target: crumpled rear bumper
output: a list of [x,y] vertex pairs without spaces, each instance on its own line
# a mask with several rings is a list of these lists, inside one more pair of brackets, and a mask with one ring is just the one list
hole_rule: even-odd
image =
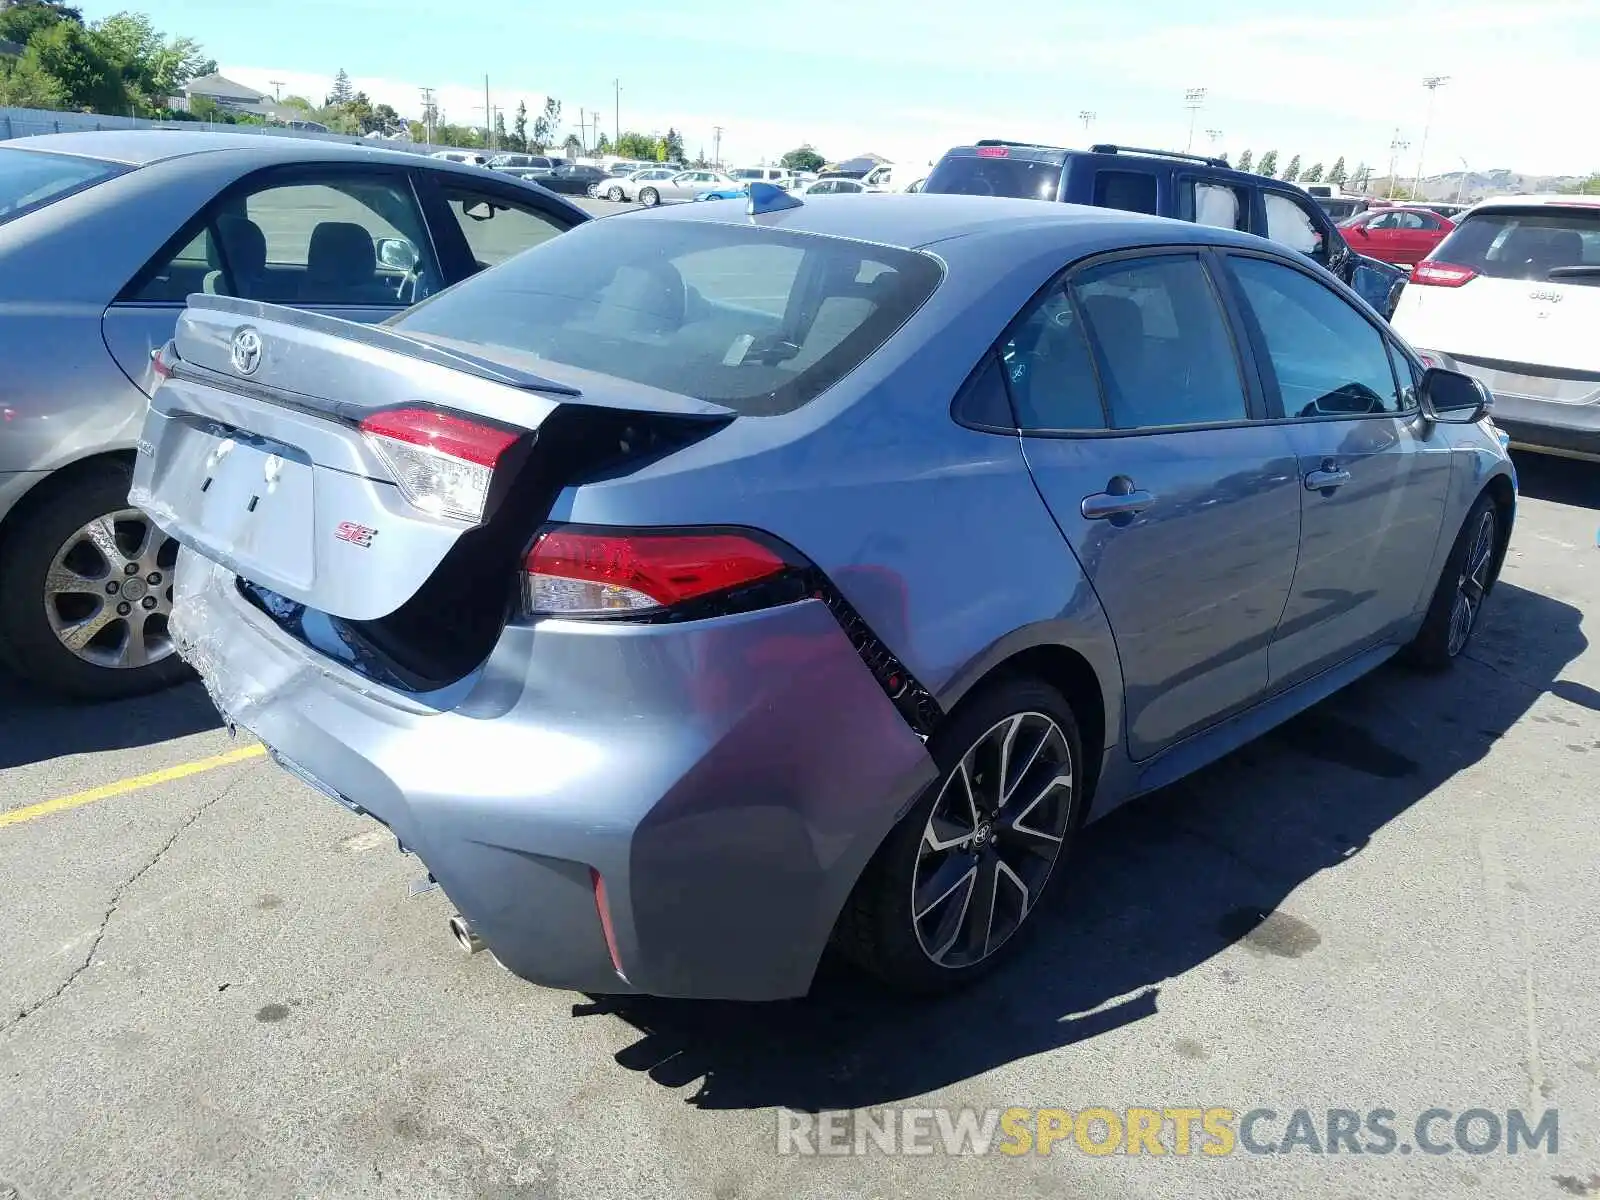
[[[327,790],[382,822],[421,860],[504,966],[533,982],[588,991],[756,1000],[804,994],[840,908],[864,865],[900,813],[935,774],[932,761],[819,601],[710,620],[652,626],[549,621],[507,628],[491,658],[473,675],[439,692],[419,696],[384,688],[292,639],[239,595],[232,575],[185,550],[179,566],[173,632],[223,713]],[[614,966],[598,914],[592,871],[603,877],[619,961]]]

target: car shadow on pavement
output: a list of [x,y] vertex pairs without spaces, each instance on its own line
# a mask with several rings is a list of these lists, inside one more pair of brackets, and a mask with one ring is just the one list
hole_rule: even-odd
[[[599,996],[574,1007],[574,1016],[611,1014],[634,1026],[642,1037],[615,1056],[619,1064],[674,1090],[701,1081],[689,1102],[709,1110],[781,1106],[809,1111],[882,1105],[934,1091],[1019,1059],[1082,1042],[1155,1014],[1164,982],[1198,967],[1237,942],[1246,950],[1222,966],[1224,981],[1273,956],[1317,955],[1320,931],[1277,906],[1306,880],[1359,854],[1387,823],[1485,755],[1586,647],[1577,608],[1503,582],[1494,593],[1468,662],[1443,676],[1425,676],[1391,664],[1181,784],[1130,803],[1087,829],[1021,954],[969,990],[926,1002],[894,996],[835,963],[825,962],[807,999],[758,1006]],[[1150,1056],[1205,1056],[1204,1045],[1153,1043],[1142,1049]]]
[[1519,451],[1514,453],[1519,493],[1527,497],[1578,508],[1600,510],[1600,464],[1553,456]]
[[203,687],[196,682],[148,696],[91,704],[71,702],[44,696],[4,670],[0,670],[0,770],[74,754],[119,750],[156,743],[220,727],[221,720]]

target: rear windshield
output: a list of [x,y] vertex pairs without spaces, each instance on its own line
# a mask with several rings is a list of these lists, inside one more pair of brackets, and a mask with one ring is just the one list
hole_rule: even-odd
[[121,173],[126,169],[116,164],[72,155],[4,148],[0,150],[0,224]]
[[491,360],[499,347],[522,362],[529,356],[720,404],[746,415],[770,415],[797,409],[849,373],[879,348],[931,294],[943,274],[937,261],[921,253],[849,240],[751,226],[622,217],[582,225],[424,302],[390,322],[402,333],[473,345]]
[[[1489,277],[1542,281],[1552,278],[1550,273],[1565,268],[1600,267],[1600,206],[1588,211],[1539,207],[1517,210],[1492,210],[1468,216],[1443,241],[1433,255],[1437,260],[1472,268]],[[1600,284],[1600,270],[1592,272],[1559,273],[1554,279],[1563,282]]]
[[930,174],[921,190],[925,193],[988,195],[1053,201],[1057,198],[1061,172],[1060,164],[1021,158],[949,154],[941,159]]

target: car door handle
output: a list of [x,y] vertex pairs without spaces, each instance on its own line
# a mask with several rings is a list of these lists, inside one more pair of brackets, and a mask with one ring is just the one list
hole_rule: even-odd
[[1347,470],[1331,466],[1326,466],[1322,469],[1310,471],[1306,474],[1304,482],[1307,490],[1319,491],[1335,489],[1352,481],[1352,474]]
[[1155,497],[1149,492],[1136,489],[1123,493],[1101,492],[1084,497],[1080,505],[1082,516],[1088,520],[1104,520],[1122,516],[1131,516],[1142,511],[1154,502]]

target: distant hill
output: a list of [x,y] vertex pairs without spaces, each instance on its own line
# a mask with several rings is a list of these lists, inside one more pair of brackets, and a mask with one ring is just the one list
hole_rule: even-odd
[[[1556,192],[1581,183],[1587,176],[1571,176],[1531,175],[1508,169],[1466,172],[1463,187],[1463,172],[1459,171],[1427,176],[1422,180],[1422,199],[1434,201],[1455,201],[1459,194],[1466,200],[1476,200],[1492,196]],[[1371,194],[1381,196],[1387,194],[1390,184],[1389,177],[1374,177],[1367,190]],[[1401,173],[1396,181],[1398,186],[1410,190],[1415,177]]]

